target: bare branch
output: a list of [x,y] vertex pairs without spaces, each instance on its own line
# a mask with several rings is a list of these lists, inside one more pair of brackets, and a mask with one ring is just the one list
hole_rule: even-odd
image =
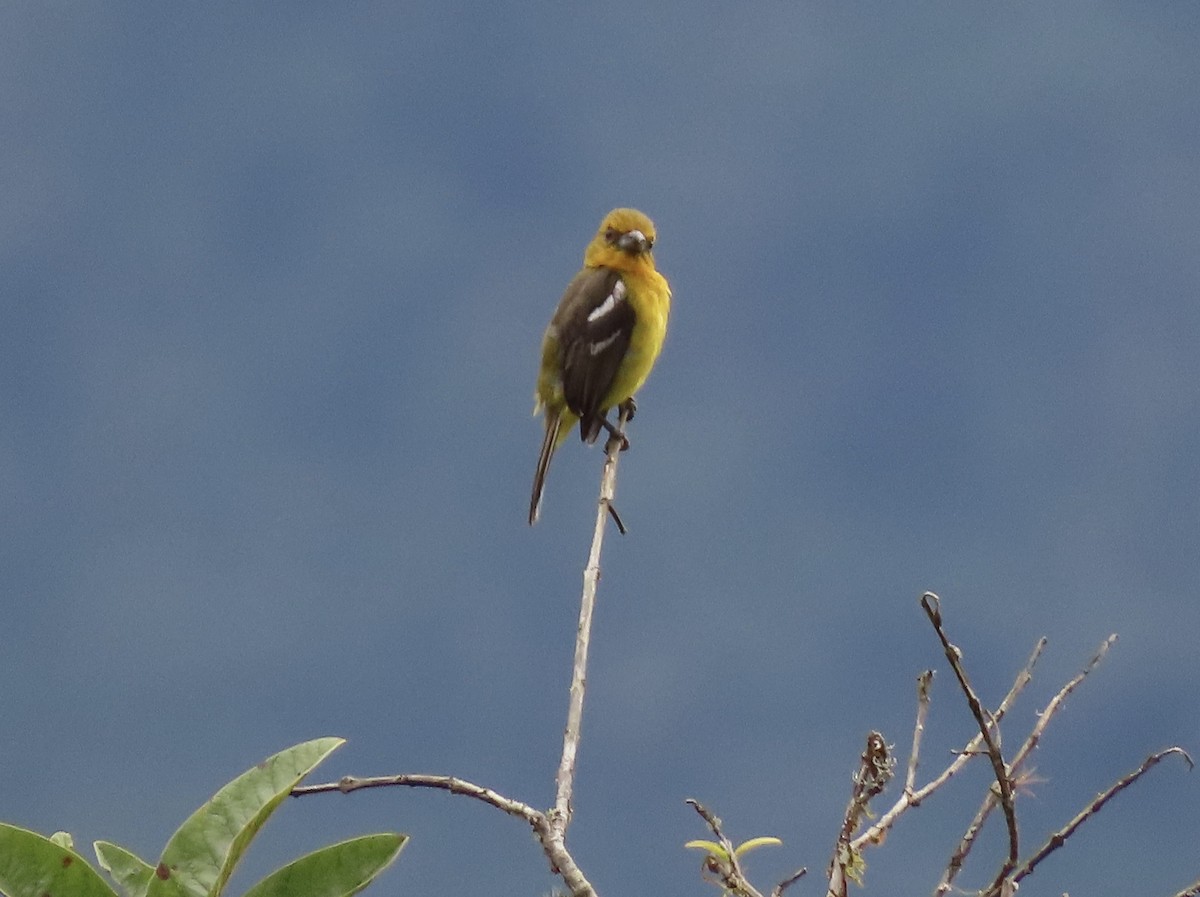
[[980,809],[969,824],[947,865],[946,869],[934,893],[938,897],[950,891],[954,880],[961,869],[992,807],[994,807],[993,794],[990,790]]
[[[614,434],[606,444],[596,522],[588,562],[584,571],[580,615],[578,623],[566,726],[561,757],[556,777],[556,800],[552,809],[544,813],[525,803],[508,798],[491,789],[451,776],[408,774],[367,778],[345,777],[337,782],[293,788],[292,796],[331,792],[348,793],[361,789],[396,786],[433,788],[471,797],[526,821],[532,828],[555,874],[560,876],[574,897],[597,897],[594,890],[566,848],[565,835],[571,819],[573,786],[580,738],[591,625],[600,573],[600,559],[606,521],[611,515],[622,533],[626,530],[612,504],[615,491],[617,462],[625,440]],[[622,406],[616,431],[622,433],[628,420],[628,406]]]
[[853,846],[853,834],[867,814],[869,802],[882,791],[893,776],[895,760],[882,734],[874,731],[868,735],[865,749],[860,759],[860,765],[853,778],[854,786],[844,817],[830,865],[830,881],[827,893],[833,897],[846,897],[849,880],[859,880],[861,876],[861,860],[858,849]]
[[[881,843],[886,833],[909,808],[918,806],[964,767],[969,760],[976,755],[982,742],[982,735],[976,734],[961,751],[957,752],[954,760],[936,777],[920,789],[913,790],[909,782],[895,804],[880,816],[877,822],[852,841],[850,846],[855,850],[861,850],[868,844]],[[1018,674],[1012,686],[992,716],[995,723],[1000,722],[1032,678],[1032,672],[1046,645],[1046,638],[1041,638],[1036,644],[1025,666]],[[927,703],[930,697],[927,686],[923,692],[923,677],[918,677],[918,725],[924,727],[924,714],[919,703],[923,700]],[[911,773],[916,767],[915,755],[919,747],[917,733],[914,732],[914,757],[910,757],[909,768]]]
[[[743,873],[736,849],[730,840],[723,832],[721,820],[697,800],[689,798],[684,801],[693,807],[708,825],[724,853],[723,857],[709,854],[705,861],[704,870],[715,876],[726,890],[742,897],[762,897],[761,893],[752,885]],[[801,869],[789,880],[780,883],[775,890],[779,892],[804,874],[806,870]]]
[[934,674],[933,670],[927,669],[918,676],[917,683],[918,706],[904,788],[904,792],[908,795],[910,799],[915,787],[915,782],[919,761],[919,754],[930,705],[930,691]]
[[359,790],[384,787],[398,787],[431,788],[471,797],[533,824],[543,814],[525,803],[506,797],[493,790],[453,776],[418,774],[401,774],[397,775],[359,778],[347,775],[337,782],[302,786],[293,789],[290,796],[297,797],[319,793],[338,792],[346,794]]
[[597,897],[596,891],[586,878],[565,845],[565,837],[559,826],[551,819],[551,814],[539,814],[539,818],[533,828],[540,844],[550,863],[551,871],[559,875],[570,890],[572,897]]
[[[1042,712],[1038,714],[1038,720],[1030,734],[1017,752],[1011,765],[1014,777],[1036,747],[1046,727],[1062,707],[1066,699],[1097,666],[1118,638],[1113,634],[1105,639],[1081,672],[1063,686]],[[982,826],[996,805],[996,792],[989,791],[966,830],[947,866],[946,872],[935,893],[940,895],[947,892],[961,868]],[[1044,637],[1035,651],[1034,660],[1045,645]],[[977,747],[979,741],[973,741],[971,745]]]
[[797,870],[785,878],[773,888],[770,897],[782,897],[783,892],[794,883],[807,874],[807,867],[802,867]]
[[722,821],[704,805],[695,799],[688,798],[684,801],[692,807],[703,819],[713,833],[721,847],[731,856],[735,854],[735,848],[731,841],[724,833],[722,827]]
[[1062,706],[1066,699],[1103,660],[1112,646],[1116,643],[1118,637],[1115,633],[1108,636],[1085,666],[1078,674],[1065,684],[1038,716],[1038,720],[1026,740],[1014,756],[1012,767],[1014,774],[1037,746],[1046,727]]
[[1177,893],[1174,897],[1200,897],[1200,879],[1198,879]]
[[1045,844],[1026,861],[1012,876],[1012,881],[1018,884],[1023,878],[1032,873],[1039,863],[1064,844],[1085,821],[1098,813],[1113,797],[1133,784],[1166,757],[1172,755],[1180,755],[1188,765],[1189,769],[1195,767],[1192,759],[1185,750],[1176,745],[1148,756],[1139,768],[1118,780],[1104,792],[1100,794],[1062,828],[1051,835]]
[[953,669],[978,725],[990,759],[999,791],[1001,806],[1004,812],[1008,833],[1008,855],[992,883],[986,891],[990,893],[995,892],[1016,866],[1019,856],[1019,840],[1012,784],[1009,771],[1006,767],[998,742],[999,732],[993,735],[994,719],[986,714],[980,701],[970,684],[961,660],[962,652],[950,642],[942,626],[940,611],[940,599],[933,592],[926,592],[921,599],[921,604],[942,643],[945,654]]
[[470,797],[497,808],[510,815],[524,820],[531,826],[550,864],[552,871],[563,879],[573,897],[596,897],[595,890],[587,880],[566,848],[562,832],[552,823],[548,814],[537,810],[527,804],[504,796],[493,790],[452,776],[415,774],[361,778],[346,776],[337,782],[296,787],[291,793],[294,798],[317,793],[337,792],[347,794],[358,790],[385,787],[431,788]]
[[[1006,696],[991,715],[994,724],[1001,722],[1025,688],[1032,679],[1032,673],[1048,641],[1043,636],[1036,644],[1026,665],[1018,675]],[[978,755],[983,739],[982,734],[976,734],[958,754],[957,758],[940,775],[914,794],[912,804],[916,806],[962,768],[969,760]]]
[[[600,560],[606,522],[609,515],[615,493],[617,466],[622,442],[614,436],[606,443],[606,458],[603,470],[595,527],[588,562],[584,572],[580,614],[578,623],[568,710],[561,757],[556,778],[556,798],[552,815],[554,824],[564,837],[573,812],[573,784],[580,738],[591,625],[600,573]],[[621,408],[617,429],[623,431],[628,419],[627,409]]]

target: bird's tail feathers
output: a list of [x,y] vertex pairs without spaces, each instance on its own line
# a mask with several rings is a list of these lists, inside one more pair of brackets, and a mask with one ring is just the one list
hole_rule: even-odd
[[547,409],[547,414],[544,437],[539,456],[535,473],[529,512],[529,524],[533,525],[537,520],[539,515],[546,475],[551,461],[560,440],[559,436],[563,422],[562,412],[553,412]]
[[596,412],[582,419],[580,427],[580,434],[581,440],[587,444],[594,444],[599,436],[602,426],[601,419],[604,413]]

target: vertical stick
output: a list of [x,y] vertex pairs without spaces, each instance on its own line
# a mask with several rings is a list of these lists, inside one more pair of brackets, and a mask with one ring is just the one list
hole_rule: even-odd
[[[600,560],[605,528],[610,506],[615,494],[617,464],[622,445],[622,441],[612,436],[606,444],[606,458],[603,470],[594,532],[587,565],[584,570],[581,602],[562,754],[556,779],[556,797],[554,811],[554,822],[560,836],[565,835],[573,810],[573,783],[580,738],[590,634],[596,594],[600,575]],[[621,410],[617,429],[623,433],[627,420],[626,411]]]

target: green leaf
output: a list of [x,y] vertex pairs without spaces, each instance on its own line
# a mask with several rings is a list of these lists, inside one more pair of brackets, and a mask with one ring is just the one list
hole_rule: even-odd
[[34,832],[0,823],[0,891],[10,897],[44,897],[49,894],[67,897],[116,897],[115,893],[92,867],[74,851]]
[[739,845],[735,849],[735,854],[740,857],[743,854],[763,846],[782,846],[783,843],[781,839],[771,836],[760,836],[748,840]]
[[145,893],[154,873],[154,867],[123,847],[106,841],[96,841],[93,845],[99,864],[117,884],[127,897],[139,897]]
[[357,838],[323,848],[307,855],[275,871],[250,889],[244,897],[348,897],[362,890],[388,866],[392,863],[408,839],[403,834],[376,834]]
[[729,854],[719,843],[706,840],[692,840],[684,844],[684,848],[704,850],[710,855],[726,861],[729,859]]
[[339,738],[323,738],[297,745],[269,758],[223,787],[182,825],[167,843],[144,897],[219,897],[248,845],[274,810],[285,800],[298,782],[345,741]]

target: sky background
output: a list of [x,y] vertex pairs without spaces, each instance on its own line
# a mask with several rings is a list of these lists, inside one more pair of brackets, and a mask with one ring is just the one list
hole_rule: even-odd
[[[923,769],[932,773],[975,729],[917,598],[934,590],[983,700],[996,703],[1043,634],[1048,652],[1003,733],[1011,750],[1055,692],[1113,631],[1121,641],[1050,727],[1035,762],[1042,781],[1018,805],[1027,852],[1149,752],[1175,743],[1200,751],[1200,5],[1185,2],[933,3],[97,3],[9,0],[0,22],[0,821],[120,843],[147,857],[218,787],[268,754],[319,735],[350,739],[314,778],[408,772],[455,774],[541,807],[552,804],[578,602],[602,455],[571,440],[557,456],[538,527],[524,521],[541,426],[529,416],[540,334],[603,213],[620,204],[641,207],[658,223],[657,262],[675,288],[671,331],[623,455],[617,501],[631,533],[606,544],[570,846],[601,894],[713,894],[683,842],[706,834],[685,797],[717,810],[734,840],[771,833],[786,844],[751,856],[750,874],[765,888],[799,865],[825,869],[866,732],[879,728],[905,757],[921,669],[938,670]],[[358,833],[400,829],[413,840],[372,894],[545,893],[556,883],[523,825],[463,797],[396,791],[291,801],[261,835],[236,886],[311,848]],[[1200,875],[1200,775],[1169,762],[1120,797],[1022,885],[1022,894],[1174,893]],[[989,779],[978,763],[868,854],[867,893],[929,893]],[[959,883],[981,887],[1002,858],[996,828]]]

